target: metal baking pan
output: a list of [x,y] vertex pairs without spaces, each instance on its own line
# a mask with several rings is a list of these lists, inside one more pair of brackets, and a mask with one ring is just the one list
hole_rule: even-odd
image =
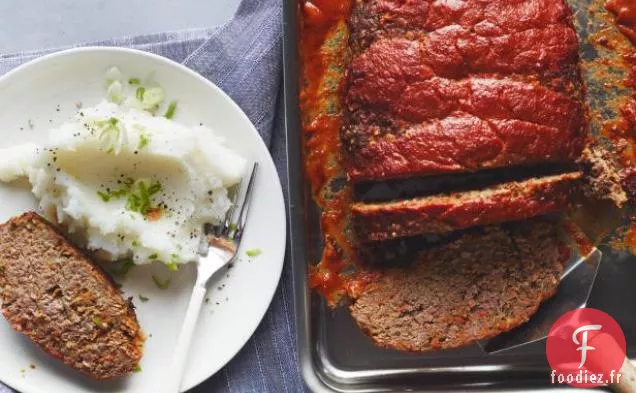
[[[298,44],[298,0],[284,0],[284,76],[289,188],[290,252],[293,268],[296,319],[300,365],[305,383],[312,392],[457,391],[475,390],[484,391],[529,391],[544,390],[575,391],[571,388],[550,385],[549,370],[545,354],[545,342],[539,342],[494,355],[485,354],[478,345],[460,349],[424,354],[412,354],[378,348],[358,329],[345,308],[329,309],[324,301],[308,287],[308,266],[319,260],[321,248],[321,233],[317,218],[318,214],[305,180],[302,162],[302,142],[298,102],[299,83]],[[636,275],[636,256],[602,247],[603,259],[588,306],[605,311],[617,320],[624,330],[628,346],[628,354],[636,355],[636,313],[632,312],[636,300],[636,286],[632,284]],[[594,27],[587,22],[587,10],[591,0],[571,0],[582,42],[587,42],[587,36]],[[602,101],[602,97],[594,96],[598,90],[587,81],[591,101]],[[599,55],[584,44],[581,50],[583,58]]]

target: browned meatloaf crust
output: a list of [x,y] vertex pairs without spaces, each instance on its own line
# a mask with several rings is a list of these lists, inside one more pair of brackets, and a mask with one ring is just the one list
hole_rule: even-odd
[[357,203],[352,206],[353,223],[360,241],[382,241],[396,238],[428,234],[439,234],[481,225],[487,225],[510,221],[521,220],[558,211],[567,205],[576,183],[582,176],[581,171],[506,183],[490,188],[446,195],[440,195],[408,200],[371,204]]
[[534,314],[541,303],[555,293],[567,254],[567,248],[558,240],[555,225],[542,222],[528,221],[510,228],[491,227],[475,233],[465,234],[455,241],[428,249],[420,254],[414,265],[406,268],[395,268],[383,271],[378,280],[368,286],[350,307],[351,314],[359,326],[379,346],[408,351],[424,351],[453,348],[467,345],[477,340],[489,338],[523,324]]
[[578,65],[578,41],[571,20],[571,12],[564,0],[470,0],[462,2],[375,0],[357,0],[350,22],[352,57],[344,100],[347,108],[342,134],[343,144],[348,160],[348,175],[354,182],[462,172],[522,165],[526,166],[550,163],[573,163],[580,154],[584,144],[586,118],[582,97],[583,88]]
[[407,1],[401,0],[357,0],[351,19],[353,41],[364,48],[381,36],[433,31],[451,25],[457,25],[472,30],[485,37],[506,34],[553,25],[568,24],[571,13],[565,2],[556,0],[474,0],[452,1],[426,0]]
[[103,380],[128,375],[135,370],[142,355],[143,337],[132,306],[129,302],[123,299],[118,289],[102,270],[95,266],[85,254],[66,240],[55,228],[39,215],[31,212],[12,219],[0,227],[0,285],[3,314],[13,329],[25,335],[47,352],[77,370],[95,379]]

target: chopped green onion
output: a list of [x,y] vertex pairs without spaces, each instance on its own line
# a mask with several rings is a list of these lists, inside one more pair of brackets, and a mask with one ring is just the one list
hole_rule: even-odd
[[138,364],[133,371],[133,372],[138,373],[142,371],[142,367]]
[[110,198],[110,195],[106,193],[99,191],[97,191],[97,193],[101,198],[104,202],[109,202]]
[[128,81],[129,84],[132,85],[140,85],[141,83],[140,79],[138,78],[130,78]]
[[123,94],[123,88],[122,83],[116,80],[112,82],[108,85],[106,94],[109,101],[118,104],[122,102],[124,97]]
[[140,86],[136,89],[136,93],[135,95],[138,100],[142,102],[145,94],[145,88]]
[[129,191],[126,189],[120,189],[118,190],[112,191],[110,192],[110,196],[117,199],[122,197],[126,195]]
[[127,188],[123,188],[118,190],[109,190],[106,192],[101,191],[97,191],[98,197],[99,195],[103,202],[108,202],[112,199],[118,199],[126,196],[129,192],[128,186]]
[[169,279],[162,281],[157,277],[154,274],[152,277],[155,284],[158,288],[164,290],[168,288],[171,282],[171,280]]
[[173,118],[177,107],[177,103],[176,101],[172,101],[169,105],[167,111],[166,111],[164,116],[168,119],[172,119]]
[[156,253],[154,253],[150,255],[149,254],[148,259],[153,260],[157,259],[158,258],[158,254]]
[[156,183],[151,184],[149,188],[148,189],[148,194],[151,196],[161,191],[161,184],[158,182],[154,182]]
[[164,90],[160,87],[154,87],[152,88],[145,89],[140,100],[142,102],[144,109],[152,111],[156,110],[158,106],[162,103],[165,98],[165,94]]
[[140,244],[138,240],[133,240],[132,242],[132,246],[135,247],[141,246],[140,245]]
[[141,302],[145,302],[144,303],[149,301],[149,298],[144,296],[140,294],[138,296]]
[[230,231],[234,231],[237,230],[238,226],[236,223],[230,223],[229,228]]
[[97,316],[96,316],[92,318],[93,323],[97,326],[100,327],[104,326],[103,325],[101,318]]
[[136,149],[140,150],[142,149],[149,144],[149,137],[145,134],[140,134],[138,146],[138,148]]
[[246,255],[249,257],[256,257],[262,254],[262,250],[258,249],[251,249],[246,251]]
[[166,264],[167,268],[171,271],[177,271],[179,270],[179,266],[178,263],[174,262],[171,262]]
[[115,152],[115,150],[120,148],[120,141],[121,131],[118,126],[119,120],[116,118],[112,117],[107,120],[99,121],[95,122],[96,125],[101,128],[101,131],[99,137],[102,147],[102,149],[109,153]]
[[114,275],[121,278],[125,277],[129,272],[131,269],[135,267],[135,263],[132,259],[129,259],[122,261],[120,266],[116,269],[114,269],[110,272]]
[[139,212],[141,204],[140,200],[138,196],[134,194],[130,194],[127,198],[126,207],[126,209],[130,211]]
[[138,180],[133,185],[127,199],[126,209],[140,213],[144,216],[156,208],[152,206],[152,197],[156,194],[161,191],[162,188],[159,182],[152,183],[148,186],[145,180]]
[[167,268],[172,271],[179,271],[178,256],[177,254],[171,254],[170,258],[170,262],[166,264]]

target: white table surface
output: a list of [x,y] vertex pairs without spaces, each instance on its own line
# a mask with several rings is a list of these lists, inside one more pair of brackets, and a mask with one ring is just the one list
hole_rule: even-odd
[[102,40],[124,36],[220,25],[229,20],[236,10],[240,0],[26,0],[0,0],[0,53],[5,53],[63,46],[72,44]]

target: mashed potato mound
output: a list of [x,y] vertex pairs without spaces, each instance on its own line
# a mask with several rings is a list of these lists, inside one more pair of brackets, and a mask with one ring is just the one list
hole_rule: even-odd
[[0,150],[0,180],[7,182],[27,176],[44,215],[68,228],[69,232],[79,236],[90,250],[100,250],[108,260],[132,258],[137,265],[158,260],[173,265],[196,260],[204,223],[219,223],[230,207],[228,188],[238,183],[245,173],[246,161],[223,144],[223,140],[207,127],[188,127],[161,116],[155,116],[145,111],[105,101],[94,107],[82,109],[72,121],[49,131],[49,142],[43,146],[23,145]]

